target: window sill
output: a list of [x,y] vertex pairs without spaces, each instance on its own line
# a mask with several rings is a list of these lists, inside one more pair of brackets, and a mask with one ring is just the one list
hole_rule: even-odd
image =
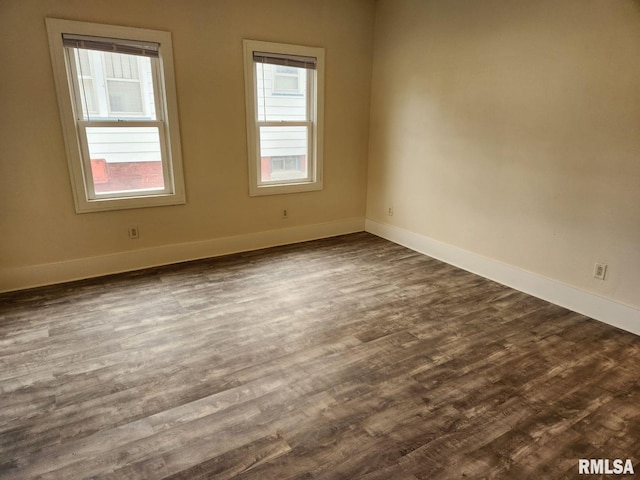
[[295,183],[287,184],[265,185],[253,186],[250,190],[250,196],[258,196],[269,195],[286,194],[323,190],[323,185],[321,181],[317,181],[315,182]]
[[85,213],[106,211],[128,209],[144,208],[164,206],[181,205],[186,204],[186,199],[184,194],[166,194],[153,196],[101,199],[80,201],[76,203],[76,213]]

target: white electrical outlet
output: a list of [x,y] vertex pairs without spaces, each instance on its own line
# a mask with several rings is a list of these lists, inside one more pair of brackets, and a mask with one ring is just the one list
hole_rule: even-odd
[[600,280],[605,280],[606,271],[607,269],[607,264],[597,263],[594,265],[593,277]]
[[387,215],[389,216],[393,216],[393,208],[394,207],[390,206],[387,209]]
[[130,240],[131,239],[138,239],[139,237],[139,230],[137,226],[130,226],[128,230]]
[[289,214],[288,209],[284,208],[281,212],[281,217],[282,219],[286,219],[289,218]]

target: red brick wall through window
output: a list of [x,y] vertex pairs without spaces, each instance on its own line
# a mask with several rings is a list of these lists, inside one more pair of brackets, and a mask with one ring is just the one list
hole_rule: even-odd
[[108,163],[103,159],[91,159],[91,167],[95,189],[96,193],[105,193],[109,192],[158,188],[164,188],[164,183],[162,167],[162,161],[136,162]]

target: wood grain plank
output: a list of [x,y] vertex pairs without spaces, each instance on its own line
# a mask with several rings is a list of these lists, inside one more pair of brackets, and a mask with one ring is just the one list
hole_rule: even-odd
[[0,479],[271,479],[284,480],[345,479],[576,478],[578,458],[630,458],[637,467],[640,459],[640,338],[367,234],[361,233],[2,295],[0,295]]

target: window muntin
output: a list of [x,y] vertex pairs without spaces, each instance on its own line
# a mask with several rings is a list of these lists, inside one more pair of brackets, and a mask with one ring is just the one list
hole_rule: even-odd
[[247,90],[247,121],[251,195],[260,195],[322,189],[322,141],[324,50],[320,48],[302,47],[245,40],[245,74]]
[[73,181],[76,210],[80,212],[184,203],[180,145],[172,67],[170,33],[51,19],[47,19],[47,25],[71,174]]

